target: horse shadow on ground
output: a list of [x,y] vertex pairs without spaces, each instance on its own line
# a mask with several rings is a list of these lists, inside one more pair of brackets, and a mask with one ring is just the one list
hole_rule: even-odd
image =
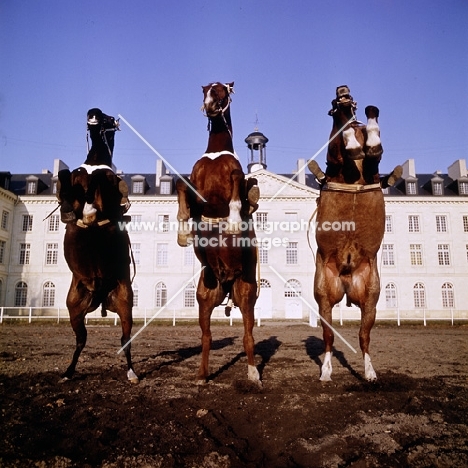
[[[261,362],[257,366],[261,379],[265,367],[272,357],[276,352],[282,343],[278,340],[276,336],[272,336],[267,339],[265,339],[255,344],[255,349],[254,351],[255,355],[259,355],[261,358]],[[228,362],[222,366],[216,371],[208,376],[207,381],[215,380],[214,379],[219,376],[231,367],[236,363],[242,358],[246,357],[246,352],[240,352],[232,359]]]
[[[191,347],[184,347],[174,350],[163,351],[146,358],[142,358],[139,363],[150,361],[160,358],[169,358],[166,360],[156,364],[149,369],[140,373],[140,380],[150,375],[155,372],[157,372],[166,367],[180,363],[197,355],[200,355],[202,351],[201,345]],[[234,336],[235,337],[228,337],[212,341],[211,350],[220,350],[229,346],[232,346],[238,337]]]
[[[318,338],[314,336],[311,336],[302,342],[305,344],[306,351],[311,360],[317,364],[318,368],[318,373],[320,377],[321,369],[323,363],[320,357],[325,351],[325,344],[323,340]],[[365,380],[360,373],[355,370],[347,360],[343,352],[338,350],[333,346],[333,357],[337,359],[341,366],[349,371],[351,375],[361,382],[364,382]]]

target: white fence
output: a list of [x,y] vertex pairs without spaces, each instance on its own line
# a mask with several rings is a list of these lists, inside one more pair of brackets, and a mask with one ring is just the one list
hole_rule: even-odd
[[[468,321],[468,311],[460,311],[452,309],[446,309],[435,311],[423,309],[405,310],[394,310],[377,311],[377,320],[397,323],[398,327],[403,322],[421,322],[426,326],[428,321],[450,321],[453,326],[455,321]],[[69,321],[68,308],[26,307],[0,307],[0,324],[7,320],[27,320],[29,324],[34,320],[53,320],[58,323],[62,321]],[[154,320],[172,321],[174,327],[177,322],[198,321],[198,310],[194,308],[180,310],[172,309],[144,309],[134,308],[133,313],[134,320],[143,321],[145,325]],[[338,320],[341,325],[345,322],[360,320],[360,310],[356,308],[343,308],[337,307],[332,310],[335,324]],[[239,311],[234,308],[229,318],[224,315],[224,307],[218,307],[213,310],[212,319],[228,322],[231,326],[235,320],[237,322],[242,320]],[[119,320],[118,315],[109,311],[107,317],[101,317],[100,308],[86,316],[86,322],[94,320],[107,321],[117,326]],[[288,319],[277,317],[266,319],[262,317],[261,309],[256,307],[255,312],[256,321],[258,326],[263,322],[279,320],[284,321]],[[308,323],[312,327],[318,327],[318,318],[315,312],[309,311]],[[299,319],[289,319],[295,321]]]

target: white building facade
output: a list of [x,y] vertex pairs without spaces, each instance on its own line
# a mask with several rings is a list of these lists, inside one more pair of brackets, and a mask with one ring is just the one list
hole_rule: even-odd
[[[416,174],[414,160],[405,162],[402,180],[385,193],[386,211],[386,230],[378,261],[382,287],[377,316],[381,319],[397,320],[414,319],[468,319],[468,181],[465,160],[460,160],[449,166],[447,174]],[[53,171],[40,174],[17,174],[1,173],[0,210],[2,221],[0,228],[0,304],[4,316],[23,314],[32,307],[37,315],[67,314],[65,302],[71,276],[63,255],[64,224],[60,222],[55,189],[58,170],[64,167],[64,163],[56,159]],[[262,242],[259,249],[259,275],[260,292],[256,310],[257,318],[306,320],[316,325],[316,305],[313,295],[313,281],[315,270],[315,243],[312,218],[320,192],[314,177],[304,172],[305,160],[298,160],[298,172],[288,175],[279,175],[268,171],[264,165],[254,165],[255,171],[246,176],[257,178],[261,193],[258,210],[255,214],[257,236]],[[198,318],[195,292],[200,266],[191,247],[178,247],[176,227],[177,199],[174,186],[177,176],[167,173],[162,162],[158,160],[154,174],[119,174],[129,185],[132,223],[126,227],[129,231],[136,270],[133,285],[135,295],[133,315],[137,318]],[[360,316],[357,307],[346,308],[344,301],[335,307],[334,316],[343,319],[356,319]],[[222,306],[214,311],[214,317],[224,317],[224,310]],[[233,318],[240,317],[239,311],[233,309]]]

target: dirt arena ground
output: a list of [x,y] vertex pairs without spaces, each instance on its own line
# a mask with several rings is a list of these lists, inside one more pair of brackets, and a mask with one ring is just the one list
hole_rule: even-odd
[[[323,383],[318,380],[323,348],[320,329],[298,323],[266,322],[254,330],[257,364],[262,376],[263,388],[259,389],[246,380],[247,365],[242,346],[242,325],[214,324],[210,380],[205,386],[194,385],[200,357],[200,332],[197,325],[149,325],[133,342],[134,365],[142,381],[137,386],[127,383],[124,357],[119,353],[120,327],[89,323],[88,343],[83,353],[73,380],[61,384],[59,375],[66,369],[74,349],[74,336],[68,324],[9,322],[0,326],[0,392],[1,398],[0,467],[68,468],[73,467],[184,467],[217,468],[252,467],[468,467],[468,324],[393,325],[377,324],[372,331],[371,356],[379,379],[374,385],[364,381],[361,354],[355,354],[336,337],[335,344],[333,382]],[[337,327],[345,339],[358,349],[358,324]],[[134,333],[143,325],[135,324]]]

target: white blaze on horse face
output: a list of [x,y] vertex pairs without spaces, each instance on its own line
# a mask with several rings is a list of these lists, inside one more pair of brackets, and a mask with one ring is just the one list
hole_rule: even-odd
[[381,144],[380,135],[380,131],[379,126],[376,119],[374,118],[369,118],[367,124],[366,128],[367,132],[367,140],[366,142],[367,146],[372,147],[376,146]]
[[370,381],[374,381],[378,379],[375,372],[371,363],[371,359],[369,355],[370,354],[365,353],[364,358],[365,376],[366,380]]
[[332,367],[331,360],[332,356],[332,352],[326,352],[325,355],[321,370],[321,374],[320,381],[331,381]]
[[345,145],[346,150],[353,150],[362,148],[356,138],[354,128],[351,127],[346,130],[343,131],[343,137]]

